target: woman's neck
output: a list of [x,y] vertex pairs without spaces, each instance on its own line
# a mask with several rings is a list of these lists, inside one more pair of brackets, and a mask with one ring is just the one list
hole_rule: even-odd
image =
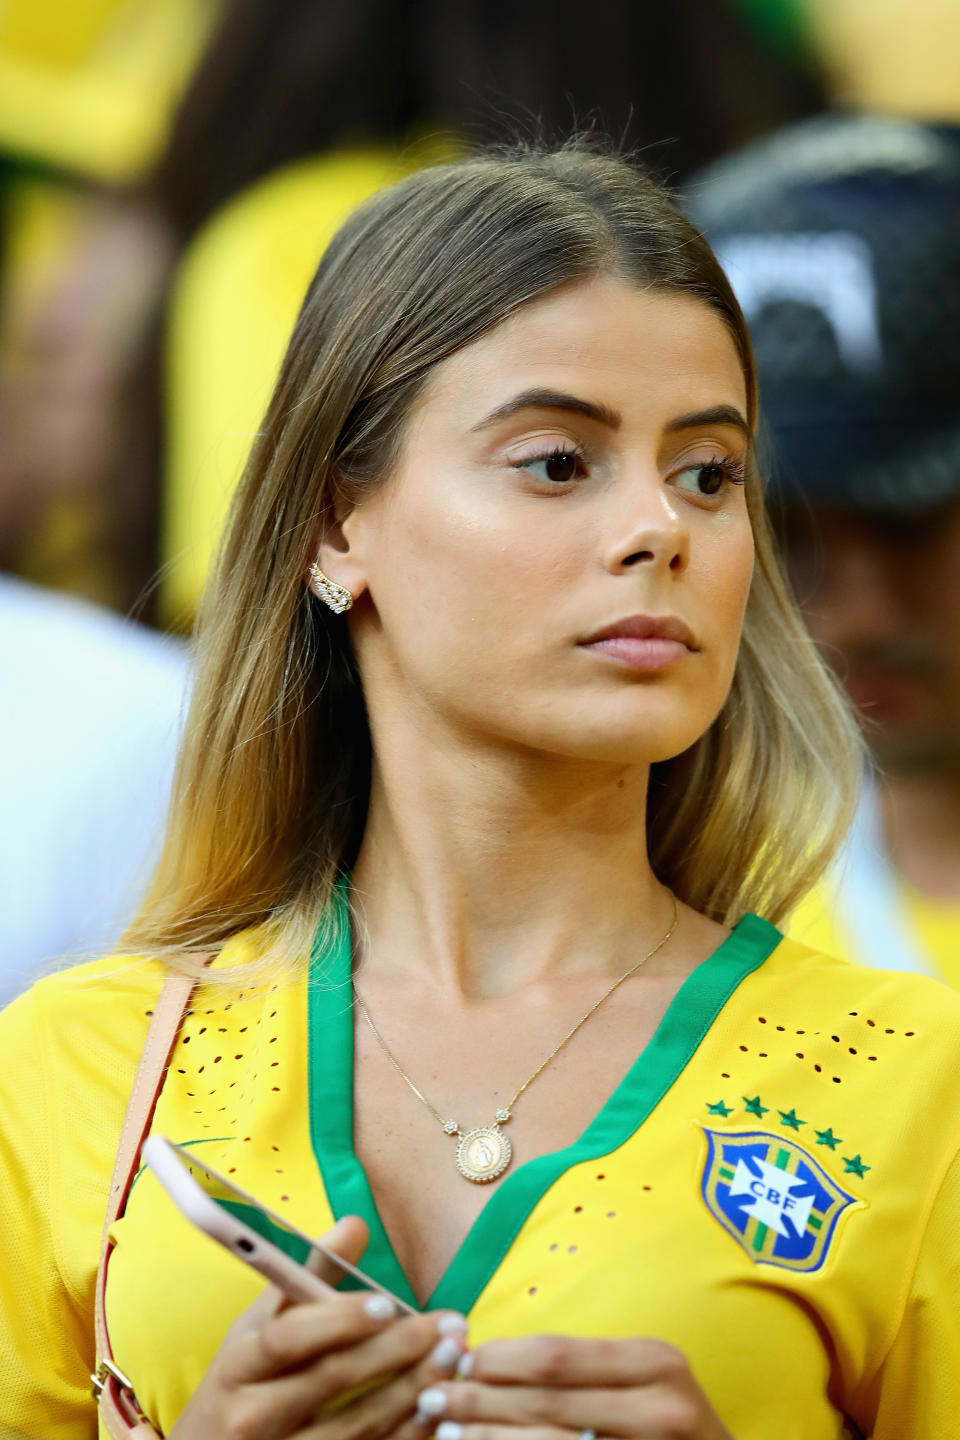
[[393,744],[374,767],[367,830],[352,873],[353,894],[364,924],[358,930],[362,960],[369,973],[414,979],[477,998],[491,998],[539,981],[590,973],[615,973],[656,941],[671,921],[672,901],[648,865],[645,817],[648,767],[609,766],[504,752]]

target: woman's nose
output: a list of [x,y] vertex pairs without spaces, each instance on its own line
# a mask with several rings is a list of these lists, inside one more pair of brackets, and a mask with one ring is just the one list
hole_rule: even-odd
[[658,486],[656,492],[639,496],[626,512],[621,514],[612,530],[607,550],[606,567],[614,574],[628,569],[642,566],[680,573],[689,562],[689,532],[672,497]]

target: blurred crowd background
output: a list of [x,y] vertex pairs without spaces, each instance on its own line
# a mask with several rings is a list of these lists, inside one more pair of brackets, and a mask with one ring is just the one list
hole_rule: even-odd
[[859,708],[874,759],[856,829],[834,873],[791,922],[801,938],[870,964],[921,970],[960,986],[960,99],[959,0],[596,0],[588,7],[565,0],[94,0],[2,0],[0,37],[0,1003],[57,958],[111,945],[138,898],[162,820],[189,673],[189,634],[219,531],[310,276],[329,236],[362,198],[411,169],[507,137],[559,139],[575,128],[595,127],[640,151],[716,245],[752,325],[760,367],[764,465],[789,571],[813,633]]

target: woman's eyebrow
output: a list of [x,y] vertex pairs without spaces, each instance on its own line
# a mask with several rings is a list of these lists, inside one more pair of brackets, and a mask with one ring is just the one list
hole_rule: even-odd
[[568,393],[541,388],[531,388],[520,393],[498,406],[483,419],[471,428],[471,433],[482,430],[520,411],[527,409],[550,409],[579,414],[611,429],[617,429],[622,424],[620,413],[600,403],[587,400]]
[[719,424],[730,425],[740,430],[746,439],[750,440],[750,431],[747,421],[740,411],[733,406],[727,405],[721,405],[679,416],[668,422],[664,429],[670,433],[686,429]]

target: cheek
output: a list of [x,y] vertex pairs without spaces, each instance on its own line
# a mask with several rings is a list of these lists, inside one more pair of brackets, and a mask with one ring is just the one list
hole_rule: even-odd
[[[542,603],[545,589],[560,583],[565,566],[561,547],[542,523],[531,524],[520,514],[508,529],[494,506],[464,504],[411,506],[384,529],[385,551],[392,558],[381,579],[391,590],[405,589],[435,640],[443,640],[439,631],[466,624],[471,635],[495,633],[501,645],[508,644],[535,602]],[[458,632],[451,636],[459,642],[469,638]]]
[[703,557],[697,584],[708,633],[713,633],[714,645],[736,652],[755,567],[755,550],[752,533],[747,525],[717,537]]
[[699,597],[705,644],[704,667],[694,695],[687,695],[691,721],[696,717],[699,726],[704,729],[719,714],[732,684],[738,658],[745,611],[748,603],[755,562],[753,539],[751,534],[721,548],[715,555],[705,586]]

